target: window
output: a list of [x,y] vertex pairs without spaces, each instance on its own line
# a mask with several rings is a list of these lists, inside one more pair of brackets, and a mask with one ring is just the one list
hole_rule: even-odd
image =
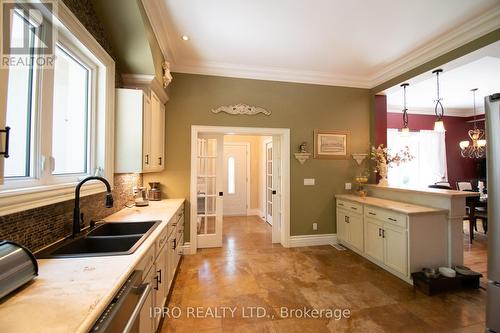
[[[4,164],[4,172],[0,176],[0,215],[71,199],[74,194],[74,186],[82,178],[92,174],[100,174],[112,182],[113,172],[113,150],[114,64],[112,59],[86,30],[75,20],[73,15],[62,2],[58,2],[57,17],[51,18],[55,31],[55,60],[52,67],[24,66],[12,66],[5,70],[6,75],[0,76],[0,93],[6,96],[5,105],[0,108],[0,121],[4,115],[5,125],[10,127],[10,158],[0,157]],[[28,30],[30,50],[36,50],[39,42],[38,36],[47,26],[31,24],[30,18],[25,18],[22,11],[11,11],[11,45],[26,45],[24,36]],[[82,190],[82,195],[103,192],[102,185],[89,183]],[[41,15],[52,15],[45,12]]]
[[88,147],[89,129],[89,108],[90,96],[89,91],[93,88],[89,86],[91,71],[80,60],[57,44],[55,55],[56,53],[56,58],[54,70],[54,87],[53,110],[52,139],[52,155],[54,159],[54,169],[53,174],[77,174],[88,173],[89,169],[88,163],[89,155]]
[[418,132],[402,133],[395,129],[388,129],[387,136],[387,145],[389,149],[393,154],[408,146],[411,154],[415,157],[412,161],[400,165],[389,168],[388,176],[388,180],[391,185],[400,186],[422,188],[426,187],[439,181],[446,181],[447,177],[446,151],[445,142],[445,132],[439,132],[424,130]]
[[[10,146],[10,153],[11,157],[5,160],[5,165],[4,176],[9,178],[16,177],[29,177],[32,172],[32,149],[33,129],[32,125],[33,121],[33,110],[32,106],[34,85],[34,81],[35,69],[28,67],[12,67],[9,71],[7,97],[7,105],[6,122],[11,128],[11,142],[16,142]],[[11,40],[11,45],[18,45],[23,43],[23,36],[25,27],[29,33],[29,46],[33,50],[34,40],[34,29],[32,25],[16,12],[14,12],[12,21]]]
[[228,194],[235,194],[235,161],[234,157],[229,157],[228,160],[227,170],[228,182],[227,180],[228,188]]

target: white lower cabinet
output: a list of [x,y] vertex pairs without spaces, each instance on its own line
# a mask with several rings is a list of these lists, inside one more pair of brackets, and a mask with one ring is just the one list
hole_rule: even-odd
[[398,227],[394,227],[386,223],[383,230],[384,248],[384,264],[396,271],[404,275],[409,274],[407,267],[408,267],[408,258],[407,254],[408,244],[408,238],[406,230]]
[[151,287],[151,291],[145,304],[140,313],[140,333],[151,333],[157,331],[161,320],[161,315],[154,315],[154,309],[165,306],[175,274],[182,252],[176,249],[177,241],[176,242],[177,230],[181,225],[183,229],[183,218],[181,222],[178,216],[183,216],[183,205],[172,218],[167,226],[158,237],[156,241],[147,252],[145,256],[136,267],[137,270],[143,271],[143,283],[149,283]]
[[383,223],[371,218],[365,218],[365,253],[371,257],[377,260],[382,261],[384,260],[384,240],[382,236]]
[[[362,209],[359,209],[359,207],[350,207],[345,208],[341,207],[337,209],[337,238],[343,242],[348,244],[355,248],[359,251],[363,251],[363,226]],[[353,211],[352,208],[356,208],[356,211]]]
[[365,253],[372,258],[384,264],[394,270],[404,275],[407,275],[407,254],[408,242],[407,231],[403,228],[392,226],[391,224],[369,217],[365,217],[364,223],[365,225]]
[[[361,204],[357,198],[350,202],[347,195],[339,195],[336,206],[337,228],[337,239],[342,244],[407,282],[411,283],[411,273],[418,271],[425,267],[438,267],[447,265],[447,212],[427,207],[405,204],[397,202],[375,198],[365,198]],[[425,213],[408,213],[382,208],[381,204],[388,206],[396,206]]]

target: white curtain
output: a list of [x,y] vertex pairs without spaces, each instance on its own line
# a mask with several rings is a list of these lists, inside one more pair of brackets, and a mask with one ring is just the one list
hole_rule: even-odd
[[417,187],[426,187],[439,181],[447,181],[446,147],[445,146],[445,133],[426,130],[418,132],[402,133],[395,129],[388,129],[387,136],[388,147],[391,154],[394,154],[408,146],[410,153],[415,158],[410,162],[404,163],[399,166],[394,166],[389,169],[388,178],[389,184],[394,186]]

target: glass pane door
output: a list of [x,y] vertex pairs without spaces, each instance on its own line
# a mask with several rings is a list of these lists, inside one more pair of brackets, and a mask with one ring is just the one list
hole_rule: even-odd
[[223,148],[223,143],[222,136],[214,135],[200,135],[198,139],[197,168],[197,235],[198,248],[211,247],[222,247],[222,188],[221,183],[222,177],[220,176],[222,168]]

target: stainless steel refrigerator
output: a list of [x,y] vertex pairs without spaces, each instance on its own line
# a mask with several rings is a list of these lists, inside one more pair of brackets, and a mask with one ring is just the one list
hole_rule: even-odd
[[487,274],[489,280],[487,288],[486,326],[488,331],[500,333],[500,93],[485,97],[486,132],[487,140],[487,171],[488,209],[488,270]]

